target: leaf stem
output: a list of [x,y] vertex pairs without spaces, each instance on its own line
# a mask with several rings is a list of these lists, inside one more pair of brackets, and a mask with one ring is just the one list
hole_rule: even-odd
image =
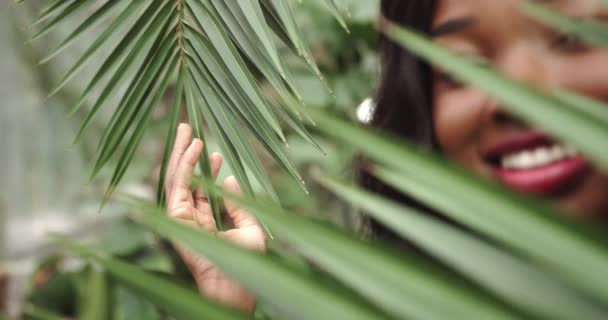
[[180,59],[181,65],[184,61],[184,49],[182,40],[183,36],[183,22],[185,15],[185,10],[183,10],[184,6],[183,5],[183,0],[177,0],[177,10],[179,15],[179,19],[176,28],[177,39],[178,43],[178,47],[180,51]]

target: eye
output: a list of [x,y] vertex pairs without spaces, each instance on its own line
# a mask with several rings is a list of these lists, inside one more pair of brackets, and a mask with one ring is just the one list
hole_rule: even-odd
[[553,40],[552,45],[553,48],[569,53],[579,52],[586,49],[587,47],[583,41],[577,36],[573,34],[561,34]]

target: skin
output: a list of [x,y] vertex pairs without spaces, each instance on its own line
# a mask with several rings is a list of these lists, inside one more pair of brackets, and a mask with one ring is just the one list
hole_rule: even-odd
[[[450,21],[468,20],[465,26],[434,37],[436,42],[454,51],[482,59],[511,78],[541,89],[563,88],[604,101],[608,100],[608,68],[597,66],[608,66],[608,50],[588,46],[567,35],[562,35],[528,18],[521,10],[522,0],[489,1],[485,0],[440,0],[433,20],[433,29],[437,30]],[[458,83],[436,71],[434,78],[434,129],[441,148],[446,157],[478,175],[491,179],[496,179],[492,173],[492,166],[484,156],[484,150],[501,141],[535,130],[504,111],[498,103],[476,88]],[[593,167],[582,178],[558,193],[545,196],[553,203],[565,212],[575,216],[604,220],[608,212],[608,175]],[[604,21],[608,16],[598,0],[572,0],[568,1],[551,1],[550,5],[566,16],[592,18]]]
[[[435,29],[448,22],[465,18],[470,21],[467,28],[436,36],[436,42],[460,53],[480,57],[512,78],[542,88],[560,87],[581,93],[604,101],[608,99],[608,69],[596,66],[608,66],[608,51],[582,45],[532,21],[519,10],[520,0],[440,0],[433,23]],[[523,122],[505,113],[496,102],[477,89],[456,83],[436,70],[434,78],[434,129],[443,153],[449,159],[483,177],[494,179],[491,166],[483,157],[483,149],[502,140],[533,130]],[[228,215],[235,225],[235,229],[218,232],[208,203],[200,190],[192,190],[190,186],[195,166],[202,153],[203,145],[201,141],[192,137],[192,128],[182,123],[178,129],[175,145],[169,163],[166,180],[167,209],[171,217],[253,250],[264,252],[267,247],[265,234],[255,218],[247,211],[231,203],[226,203]],[[178,250],[192,273],[201,293],[210,298],[250,314],[255,310],[255,297],[204,258],[193,254],[178,244]],[[608,210],[608,176],[593,167],[582,179],[565,191],[550,197],[556,206],[575,215],[602,219]],[[605,18],[607,13],[600,10],[596,0],[572,0],[568,1],[555,1],[552,6],[569,16]],[[221,167],[222,156],[216,152],[210,156],[212,171],[216,177]],[[222,184],[230,192],[241,192],[234,177],[229,177]]]
[[[172,218],[218,236],[248,249],[260,252],[265,252],[267,247],[267,241],[264,231],[252,214],[230,201],[226,201],[225,205],[228,216],[234,225],[234,229],[218,232],[208,201],[201,190],[192,190],[191,185],[195,167],[201,156],[204,145],[200,139],[193,139],[192,128],[186,124],[180,124],[178,128],[175,142],[168,165],[165,188],[166,192],[168,213]],[[249,314],[254,313],[256,301],[255,297],[203,257],[194,254],[177,243],[176,248],[192,274],[201,294],[211,299]],[[241,193],[239,186],[234,176],[225,178],[222,185],[225,190],[232,193]],[[222,162],[222,157],[218,152],[210,155],[211,166],[214,177],[218,175]]]

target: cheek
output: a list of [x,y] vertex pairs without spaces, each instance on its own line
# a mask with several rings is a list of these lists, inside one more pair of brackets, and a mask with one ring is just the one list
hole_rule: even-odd
[[575,56],[559,58],[554,60],[554,64],[559,85],[561,87],[600,99],[604,100],[608,99],[608,50],[596,50],[596,51]]
[[483,94],[476,89],[468,88],[451,90],[435,87],[434,114],[434,127],[435,133],[443,153],[449,158],[462,161],[473,156],[476,152],[479,144],[479,138],[483,123],[483,111],[484,99]]

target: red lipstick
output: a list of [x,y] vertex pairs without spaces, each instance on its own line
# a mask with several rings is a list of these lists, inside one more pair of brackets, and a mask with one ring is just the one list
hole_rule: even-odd
[[532,132],[514,136],[509,139],[503,140],[489,148],[485,154],[492,164],[494,176],[504,184],[517,191],[532,194],[543,195],[552,194],[563,190],[583,175],[588,170],[588,162],[574,151],[568,148],[555,143],[547,136]]
[[579,177],[584,174],[587,169],[587,163],[583,157],[577,156],[578,157],[569,158],[552,163],[545,166],[534,168],[520,170],[512,169],[495,168],[494,173],[501,182],[517,191],[532,194],[550,194],[561,190]]

